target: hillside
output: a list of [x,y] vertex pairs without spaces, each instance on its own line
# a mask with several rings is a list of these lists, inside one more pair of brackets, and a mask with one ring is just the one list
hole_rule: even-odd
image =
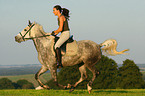
[[21,75],[30,74],[34,74],[38,72],[41,67],[41,65],[39,64],[26,64],[24,65],[0,65],[0,76],[13,75]]

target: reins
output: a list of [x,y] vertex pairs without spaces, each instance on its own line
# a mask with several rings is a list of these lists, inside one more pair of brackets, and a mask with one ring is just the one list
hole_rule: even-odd
[[43,35],[45,36],[41,36],[29,38],[23,38],[26,39],[31,39],[40,38],[48,36],[51,36],[49,35]]

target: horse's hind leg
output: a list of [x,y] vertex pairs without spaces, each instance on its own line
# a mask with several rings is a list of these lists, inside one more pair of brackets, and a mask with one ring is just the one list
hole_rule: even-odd
[[75,83],[74,86],[73,85],[70,91],[71,93],[77,85],[87,78],[86,69],[86,68],[83,64],[80,68],[79,66],[79,70],[81,74],[81,77],[78,82]]
[[99,73],[96,69],[94,65],[91,66],[89,65],[86,67],[91,71],[93,75],[92,80],[91,79],[87,85],[87,86],[89,93],[91,93],[92,87],[91,87],[93,82],[95,79],[98,74],[99,76]]
[[43,66],[42,66],[40,70],[35,74],[35,78],[41,87],[46,88],[44,89],[48,89],[50,88],[46,85],[45,85],[40,81],[39,76],[46,72],[48,70],[47,67]]

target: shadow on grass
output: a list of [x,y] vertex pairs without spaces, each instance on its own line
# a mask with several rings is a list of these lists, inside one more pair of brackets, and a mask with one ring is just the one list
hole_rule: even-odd
[[108,91],[104,90],[100,90],[98,91],[92,91],[95,93],[105,92],[106,93],[130,93],[130,91],[119,91],[107,90]]
[[[115,90],[117,91],[113,90],[94,90],[90,93],[95,93],[93,94],[100,93],[108,93],[106,94],[115,93],[135,93],[137,92],[131,91],[124,91],[126,90],[119,91]],[[72,94],[89,94],[87,90],[76,90],[72,92],[70,93]]]
[[99,91],[95,90],[92,92],[97,93],[102,93],[100,92],[110,93],[145,93],[145,91],[131,91],[125,90],[127,91],[123,90],[97,90]]

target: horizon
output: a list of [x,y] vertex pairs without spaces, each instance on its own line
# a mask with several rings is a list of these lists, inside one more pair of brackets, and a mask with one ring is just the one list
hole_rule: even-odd
[[[4,65],[0,64],[0,66],[20,66],[33,65],[43,65],[41,64],[22,64],[18,65],[20,64],[16,64]],[[145,65],[145,63],[139,64],[134,63],[137,65]],[[124,65],[122,64],[116,64],[119,65]]]

